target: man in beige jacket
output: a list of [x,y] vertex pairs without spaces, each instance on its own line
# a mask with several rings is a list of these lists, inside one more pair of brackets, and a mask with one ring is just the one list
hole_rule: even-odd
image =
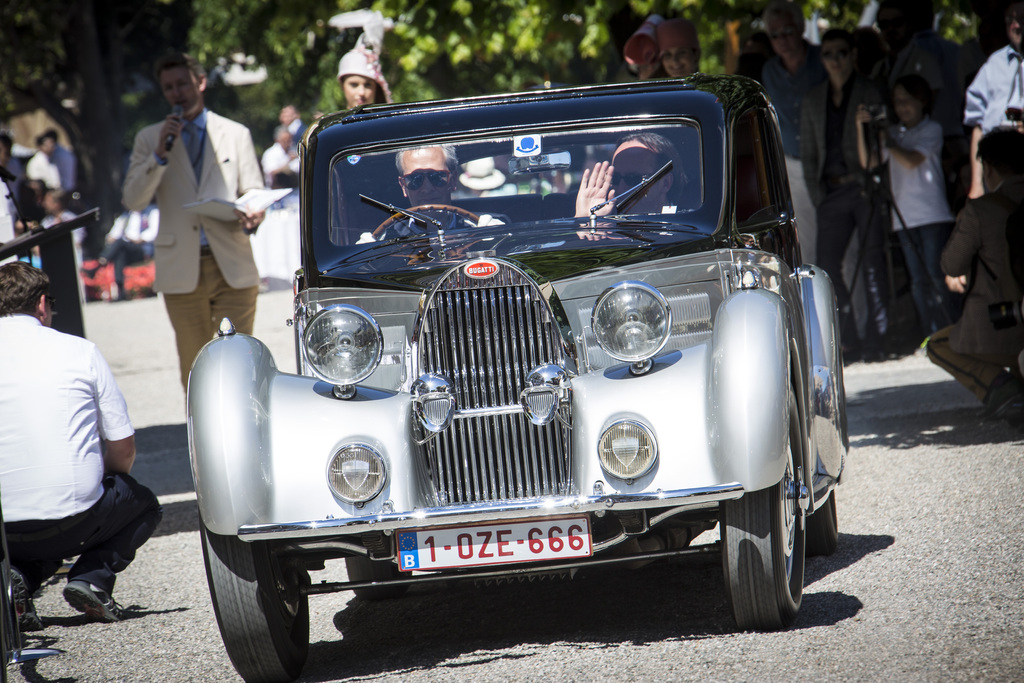
[[161,292],[176,336],[182,384],[186,387],[191,364],[203,345],[213,337],[222,318],[229,318],[239,332],[252,334],[259,278],[248,238],[264,219],[264,211],[244,213],[236,210],[237,220],[225,221],[186,211],[184,204],[216,198],[233,201],[249,190],[263,188],[263,177],[248,128],[205,109],[206,73],[193,57],[180,53],[169,53],[156,64],[158,85],[174,111],[165,120],[146,127],[137,134],[123,192],[123,202],[129,210],[143,211],[155,195],[161,216],[160,227],[154,243],[156,268],[155,289]]

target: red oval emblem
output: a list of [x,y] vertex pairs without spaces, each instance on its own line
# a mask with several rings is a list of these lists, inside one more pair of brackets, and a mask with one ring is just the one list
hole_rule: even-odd
[[488,261],[478,261],[466,265],[464,269],[465,274],[469,277],[479,279],[484,279],[489,278],[497,274],[499,270],[498,264]]

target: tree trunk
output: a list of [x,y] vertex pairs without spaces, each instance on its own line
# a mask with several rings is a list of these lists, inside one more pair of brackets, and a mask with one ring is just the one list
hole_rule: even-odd
[[67,130],[78,160],[78,190],[81,196],[79,209],[99,208],[99,222],[92,227],[86,246],[86,252],[94,252],[101,247],[105,235],[121,210],[121,103],[118,91],[112,90],[110,74],[120,68],[120,63],[111,58],[103,59],[102,48],[103,43],[114,48],[119,38],[116,32],[107,31],[101,40],[93,0],[80,0],[73,11],[71,26],[74,38],[68,41],[69,53],[78,65],[78,73],[72,95],[78,102],[78,110],[72,113],[53,97],[41,98],[47,112]]

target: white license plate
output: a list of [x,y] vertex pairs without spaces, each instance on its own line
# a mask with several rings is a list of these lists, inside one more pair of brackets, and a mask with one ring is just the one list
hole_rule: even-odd
[[399,568],[404,571],[444,569],[588,557],[592,554],[591,537],[588,517],[575,517],[438,528],[427,530],[404,530],[398,532]]

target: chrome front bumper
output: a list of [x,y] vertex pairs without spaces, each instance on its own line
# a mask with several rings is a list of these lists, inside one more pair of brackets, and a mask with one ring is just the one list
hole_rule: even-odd
[[670,508],[674,513],[690,509],[710,508],[725,500],[736,499],[743,495],[744,489],[738,482],[718,486],[647,493],[586,496],[549,497],[494,503],[487,503],[420,509],[408,512],[379,514],[372,517],[313,520],[284,523],[249,524],[238,527],[239,539],[248,541],[282,539],[292,540],[402,529],[412,529],[526,518],[538,518],[578,513],[618,511],[658,508]]

